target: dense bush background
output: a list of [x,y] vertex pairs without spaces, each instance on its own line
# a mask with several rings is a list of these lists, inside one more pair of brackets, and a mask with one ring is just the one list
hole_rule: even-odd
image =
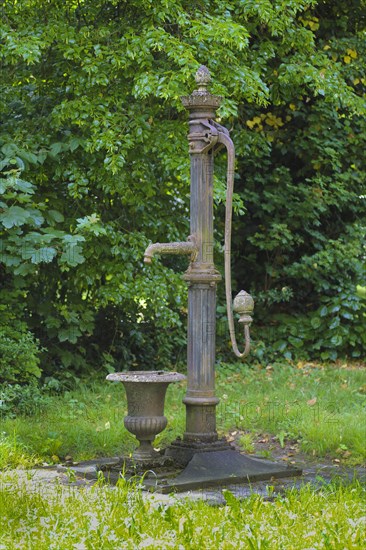
[[[166,368],[185,358],[186,288],[180,277],[187,260],[163,258],[147,268],[142,264],[143,251],[149,242],[184,240],[189,232],[189,163],[186,138],[188,120],[179,98],[194,89],[193,75],[200,64],[207,64],[213,76],[212,92],[225,97],[219,112],[222,122],[231,129],[237,152],[237,169],[233,250],[233,288],[251,290],[256,300],[254,356],[263,361],[276,356],[334,359],[340,356],[363,357],[366,349],[365,300],[355,287],[365,287],[365,150],[366,134],[365,111],[366,8],[364,1],[207,1],[28,0],[21,3],[4,0],[2,7],[1,40],[1,105],[0,253],[1,309],[0,332],[20,343],[30,339],[29,371],[38,376],[38,358],[45,374],[60,377],[102,368]],[[217,264],[222,269],[223,201],[225,186],[225,158],[216,161],[216,210]],[[228,352],[222,287],[218,308],[220,352]]]

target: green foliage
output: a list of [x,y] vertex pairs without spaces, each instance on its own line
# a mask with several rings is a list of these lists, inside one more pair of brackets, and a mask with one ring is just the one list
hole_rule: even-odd
[[351,357],[364,359],[362,353],[366,345],[366,336],[364,328],[366,320],[366,310],[365,305],[355,292],[338,287],[337,292],[332,296],[321,298],[319,307],[308,312],[296,316],[283,313],[276,313],[271,316],[269,327],[262,327],[261,341],[257,341],[254,347],[254,353],[259,360],[270,360],[276,357],[284,357],[288,359],[299,358],[307,359],[320,357],[324,361],[329,360],[335,360],[346,353]]
[[[257,347],[270,325],[276,333],[265,339],[276,344],[278,352],[361,356],[365,350],[365,340],[359,337],[364,319],[364,305],[356,297],[356,286],[365,287],[365,167],[362,161],[365,147],[364,2],[298,0],[290,2],[131,1],[53,2],[28,0],[22,3],[5,1],[1,26],[2,82],[0,92],[1,139],[0,220],[1,282],[9,311],[13,307],[45,348],[43,363],[47,375],[72,369],[76,374],[90,366],[107,369],[169,367],[183,358],[187,290],[179,275],[186,267],[186,259],[166,258],[145,269],[142,260],[147,243],[184,240],[189,233],[188,207],[189,165],[186,140],[187,118],[179,98],[192,89],[194,71],[204,62],[213,74],[212,92],[224,96],[219,115],[232,131],[237,150],[236,213],[245,213],[234,222],[233,252],[237,290],[246,286],[256,297]],[[216,225],[218,242],[223,232],[222,191],[225,185],[224,158],[216,162]],[[339,326],[330,327],[342,293]],[[13,298],[18,291],[23,295],[21,305]],[[313,327],[321,320],[322,335]],[[319,311],[326,305],[328,313],[321,317]]]
[[8,384],[2,383],[0,386],[0,416],[2,419],[7,418],[14,418],[20,415],[33,415],[42,411],[50,402],[50,397],[35,384],[36,383],[26,385],[14,384]]
[[29,331],[27,331],[25,326],[22,326],[20,330],[14,330],[7,327],[0,326],[0,384],[5,383],[29,383],[39,378],[41,374],[39,354],[40,352],[39,343]]
[[20,467],[24,468],[33,466],[37,461],[37,457],[30,454],[28,449],[18,441],[15,432],[12,436],[8,436],[2,432],[0,435],[0,471],[8,469]]
[[[352,9],[337,1],[325,4],[316,3],[300,17],[306,34],[311,30],[313,43],[317,51],[314,57],[295,65],[290,59],[294,52],[286,52],[281,59],[274,55],[268,77],[271,82],[272,103],[268,108],[244,107],[236,132],[239,171],[242,176],[236,185],[245,200],[246,218],[236,222],[234,247],[238,256],[236,274],[237,281],[251,290],[256,299],[256,322],[253,327],[260,359],[267,352],[267,360],[274,350],[278,355],[333,359],[342,356],[365,357],[366,347],[364,331],[366,310],[356,286],[366,284],[366,249],[365,166],[361,160],[366,138],[366,130],[364,122],[366,81],[361,68],[365,53],[364,42],[364,20],[349,15],[364,12],[364,3],[352,3]],[[334,68],[319,67],[325,55]],[[340,83],[334,87],[337,78],[345,79]],[[239,253],[247,260],[240,263]],[[319,90],[321,78],[324,83]]]

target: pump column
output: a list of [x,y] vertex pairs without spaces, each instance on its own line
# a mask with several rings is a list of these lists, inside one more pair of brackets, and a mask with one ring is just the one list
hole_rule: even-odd
[[191,233],[194,237],[198,250],[197,256],[183,277],[188,283],[188,315],[187,392],[183,401],[186,406],[186,430],[184,434],[184,442],[213,442],[217,440],[216,423],[216,406],[220,400],[215,395],[215,343],[216,321],[216,283],[222,279],[215,267],[213,257],[213,149],[217,140],[217,130],[209,123],[215,116],[215,112],[220,104],[220,98],[209,93],[206,88],[210,80],[208,68],[201,66],[196,75],[196,81],[200,87],[191,95],[182,99],[183,104],[190,112],[190,131],[188,136],[190,151],[191,168],[190,207]]

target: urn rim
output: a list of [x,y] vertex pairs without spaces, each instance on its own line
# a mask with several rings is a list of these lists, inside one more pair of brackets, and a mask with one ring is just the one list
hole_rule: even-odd
[[108,381],[121,382],[144,383],[169,383],[181,381],[185,380],[186,376],[182,374],[177,372],[161,371],[128,371],[124,372],[118,372],[109,374],[106,378]]

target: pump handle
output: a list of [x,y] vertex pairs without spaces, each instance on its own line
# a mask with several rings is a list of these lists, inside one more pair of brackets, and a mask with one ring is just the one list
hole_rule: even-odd
[[[225,285],[227,313],[230,337],[234,353],[238,358],[243,359],[249,354],[250,348],[250,334],[249,327],[252,321],[251,314],[254,308],[254,302],[250,295],[242,290],[236,297],[232,306],[231,264],[231,240],[232,218],[232,207],[234,183],[235,155],[234,145],[229,135],[228,130],[214,121],[210,121],[218,130],[218,144],[222,144],[226,147],[227,153],[227,182],[226,201],[225,224],[224,254],[225,276]],[[239,351],[236,339],[233,314],[233,310],[240,314],[239,322],[244,325],[244,335],[245,347],[243,352]]]

